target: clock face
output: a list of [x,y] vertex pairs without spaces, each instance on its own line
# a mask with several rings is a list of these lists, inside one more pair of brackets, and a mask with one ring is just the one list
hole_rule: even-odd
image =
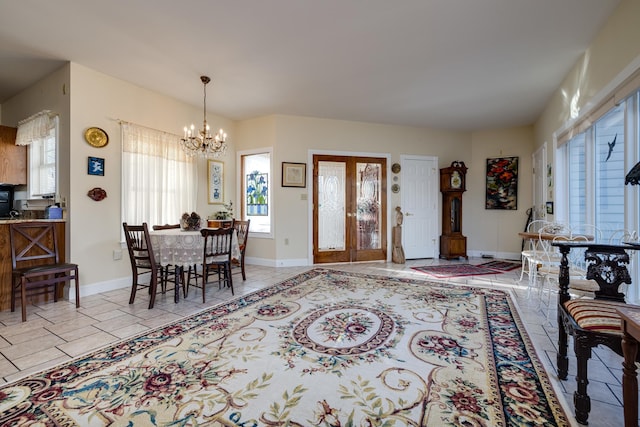
[[456,189],[462,187],[462,178],[459,172],[460,171],[454,170],[451,176],[451,187]]

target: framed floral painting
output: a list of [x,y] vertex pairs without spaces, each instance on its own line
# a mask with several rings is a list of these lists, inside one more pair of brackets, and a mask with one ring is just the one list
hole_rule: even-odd
[[501,157],[499,158],[491,158],[487,159],[486,175],[486,209],[517,210],[517,204],[518,165],[518,157]]

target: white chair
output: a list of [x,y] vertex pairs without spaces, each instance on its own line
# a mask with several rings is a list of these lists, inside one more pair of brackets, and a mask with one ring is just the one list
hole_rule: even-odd
[[573,236],[586,238],[587,241],[603,242],[602,236],[602,232],[599,228],[592,224],[579,224],[571,227],[571,235]]
[[[595,298],[595,292],[599,290],[599,286],[595,280],[587,279],[587,267],[585,259],[585,248],[574,248],[568,253],[569,273],[569,291],[573,298]],[[538,269],[538,275],[541,280],[540,295],[539,299],[541,308],[544,302],[543,293],[547,292],[546,305],[546,313],[547,321],[553,324],[557,307],[556,303],[559,289],[560,262],[557,251],[553,251],[548,262],[543,262]],[[591,240],[583,235],[569,236],[563,235],[555,238],[552,242],[564,241],[585,242]]]
[[[530,285],[532,280],[531,271],[531,264],[530,260],[540,255],[542,249],[539,244],[539,238],[530,238],[525,240],[525,244],[521,254],[521,275],[519,280],[520,282],[524,279],[524,274],[527,274]],[[550,223],[545,220],[535,220],[529,223],[525,231],[526,233],[535,234],[537,235],[540,229]]]
[[536,250],[531,253],[527,258],[529,278],[528,294],[534,287],[538,287],[538,292],[541,293],[544,289],[544,282],[539,283],[538,273],[542,269],[544,270],[555,264],[559,264],[561,257],[560,253],[551,244],[554,238],[561,236],[570,236],[570,229],[563,224],[546,222],[539,230]]

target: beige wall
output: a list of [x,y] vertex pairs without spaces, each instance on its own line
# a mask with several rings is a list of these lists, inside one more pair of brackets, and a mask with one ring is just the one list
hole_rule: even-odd
[[[439,167],[449,166],[454,159],[464,161],[468,167],[468,189],[463,202],[463,232],[468,238],[468,252],[518,256],[521,240],[516,236],[526,222],[526,210],[531,204],[531,158],[533,143],[533,133],[530,127],[472,133],[440,131],[429,129],[303,117],[277,115],[239,123],[238,150],[245,150],[266,147],[270,141],[274,150],[273,162],[274,168],[273,185],[275,237],[273,241],[253,240],[248,250],[248,257],[269,259],[277,265],[299,264],[307,258],[309,247],[309,203],[300,196],[306,195],[311,199],[311,188],[281,188],[281,165],[283,161],[308,163],[310,151],[390,155],[391,163],[400,161],[400,155],[407,154],[439,157]],[[519,202],[517,211],[485,211],[484,206],[486,157],[520,156]],[[392,194],[390,206],[400,205],[401,193]]]
[[[192,106],[79,65],[71,63],[33,87],[3,104],[3,119],[5,124],[15,126],[17,121],[45,108],[61,114],[60,147],[60,193],[68,202],[67,224],[70,260],[80,265],[80,282],[82,286],[92,286],[96,289],[113,286],[114,282],[129,286],[130,265],[125,249],[121,260],[113,260],[113,251],[121,249],[121,139],[118,119],[179,135],[184,125],[198,120],[202,114],[201,107]],[[219,208],[207,204],[206,160],[198,159],[199,181],[197,211],[205,216]],[[91,126],[101,127],[109,134],[109,144],[102,148],[92,147],[84,141],[84,131]],[[232,157],[233,158],[235,135],[234,122],[224,118],[209,115],[209,123],[227,129]],[[105,157],[105,177],[91,176],[87,174],[87,156]],[[92,187],[102,187],[109,196],[101,202],[92,201],[86,194]],[[235,161],[225,163],[226,177],[235,177]],[[233,194],[235,187],[232,178],[225,181],[225,194]]]
[[[589,109],[594,107],[600,97],[612,89],[611,84],[618,78],[623,78],[622,74],[629,73],[629,68],[631,64],[637,63],[640,56],[640,0],[622,0],[619,6],[610,17],[585,53],[568,74],[545,108],[535,125],[535,143],[538,148],[545,142],[553,144],[553,134],[560,129],[573,118],[571,113],[572,99],[582,114],[587,113]],[[548,152],[550,163],[554,155],[551,148]]]
[[[469,167],[467,183],[466,204],[471,206],[470,216],[465,216],[463,229],[471,230],[473,239],[469,243],[472,249],[501,254],[519,254],[522,248],[521,244],[522,240],[516,234],[524,230],[527,218],[527,210],[533,205],[532,194],[533,186],[532,177],[533,127],[527,126],[508,129],[476,132],[472,133],[472,163],[467,165]],[[518,170],[518,195],[517,210],[485,210],[486,159],[498,157],[515,157],[519,157]]]
[[[70,85],[70,66],[67,64],[7,101],[2,106],[2,125],[16,127],[19,121],[43,110],[49,110],[59,116],[59,134],[60,142],[58,152],[59,171],[58,176],[58,193],[60,197],[69,200],[70,196],[70,164],[71,148],[69,142],[70,116],[70,105],[71,99],[69,91]],[[22,186],[17,188],[22,191],[16,197],[27,198],[26,189]],[[70,242],[70,227],[66,226],[66,233],[67,242]],[[68,244],[65,251],[68,258],[70,254],[70,249]]]
[[[235,123],[220,117],[210,117],[210,122],[225,128],[229,133],[230,152],[225,159],[225,191],[239,207],[239,152],[273,148],[273,204],[275,237],[271,239],[253,239],[248,248],[248,258],[267,265],[288,265],[306,262],[309,246],[308,202],[301,199],[311,188],[281,188],[281,162],[307,162],[310,151],[363,153],[389,155],[391,163],[399,161],[402,153],[438,157],[440,167],[449,166],[454,159],[464,161],[469,167],[468,190],[465,195],[463,228],[470,253],[519,252],[519,241],[514,237],[523,225],[523,212],[530,203],[530,178],[520,172],[519,211],[501,212],[484,210],[484,172],[486,158],[507,155],[520,155],[522,172],[530,159],[532,142],[530,132],[525,128],[468,133],[292,116],[273,115]],[[3,104],[3,123],[15,126],[18,120],[45,108],[58,112],[61,118],[60,194],[68,200],[69,259],[81,265],[80,282],[90,293],[116,286],[129,286],[130,265],[125,251],[121,260],[113,260],[113,252],[121,249],[121,147],[119,119],[168,132],[180,133],[180,129],[200,116],[200,109],[79,65],[71,63],[33,87]],[[197,211],[202,215],[209,215],[220,208],[207,204],[206,161],[198,160],[200,180]],[[96,149],[84,142],[84,130],[91,126],[101,127],[110,135],[109,145]],[[105,157],[105,177],[87,175],[87,156]],[[105,188],[109,196],[104,200],[96,203],[85,195],[93,187]],[[400,193],[391,195],[391,207],[400,204]]]

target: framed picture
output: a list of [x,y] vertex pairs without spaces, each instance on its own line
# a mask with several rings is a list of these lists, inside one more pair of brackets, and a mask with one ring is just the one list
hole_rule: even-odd
[[554,202],[552,201],[547,201],[546,204],[546,213],[552,215],[553,215],[554,211]]
[[518,157],[502,157],[500,158],[491,158],[487,159],[486,175],[486,209],[517,210],[517,204],[518,163]]
[[105,168],[105,159],[96,157],[88,157],[88,175],[104,176]]
[[298,163],[282,162],[282,187],[306,187],[306,163]]
[[224,163],[219,161],[212,160],[208,160],[208,204],[224,204]]

